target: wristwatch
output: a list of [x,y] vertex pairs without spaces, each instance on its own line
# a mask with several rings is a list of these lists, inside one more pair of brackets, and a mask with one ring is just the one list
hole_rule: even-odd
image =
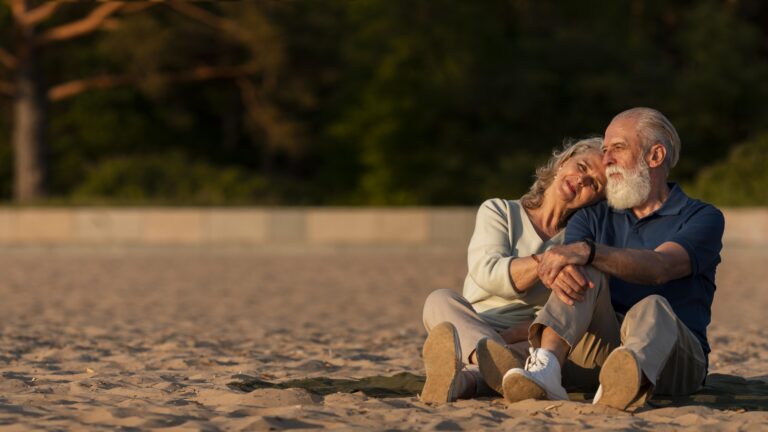
[[590,265],[593,261],[595,256],[596,248],[595,244],[593,240],[586,237],[583,241],[589,246],[590,250],[588,258],[584,265]]

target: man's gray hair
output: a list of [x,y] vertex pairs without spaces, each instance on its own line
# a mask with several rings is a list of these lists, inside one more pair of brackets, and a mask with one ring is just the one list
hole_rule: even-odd
[[521,202],[524,207],[528,209],[532,209],[539,208],[542,204],[545,191],[553,182],[559,168],[568,160],[574,156],[592,151],[599,153],[602,152],[603,139],[599,137],[579,140],[566,140],[563,146],[562,150],[555,150],[552,155],[546,163],[536,169],[535,181],[528,192],[521,197]]
[[648,152],[651,146],[656,143],[662,144],[666,150],[666,156],[663,165],[666,173],[677,164],[681,150],[681,141],[675,128],[669,120],[659,111],[651,108],[641,107],[636,107],[620,113],[614,117],[613,121],[620,119],[632,119],[636,121],[637,130],[640,137],[644,156]]

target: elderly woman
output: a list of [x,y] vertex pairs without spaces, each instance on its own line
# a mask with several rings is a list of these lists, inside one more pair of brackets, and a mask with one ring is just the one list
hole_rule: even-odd
[[[527,328],[550,296],[550,290],[540,282],[537,273],[537,256],[552,246],[562,244],[564,228],[569,217],[579,208],[593,204],[603,198],[606,180],[602,163],[602,138],[593,138],[566,144],[562,151],[555,151],[547,163],[536,170],[536,179],[530,190],[519,200],[492,199],[483,203],[477,214],[475,229],[468,248],[468,274],[465,280],[462,296],[449,289],[437,290],[430,294],[424,305],[423,320],[429,335],[424,345],[423,354],[427,378],[421,397],[427,403],[441,403],[490,393],[490,388],[501,394],[503,374],[509,369],[522,366],[527,355]],[[589,283],[575,267],[570,270],[575,282],[583,284]]]

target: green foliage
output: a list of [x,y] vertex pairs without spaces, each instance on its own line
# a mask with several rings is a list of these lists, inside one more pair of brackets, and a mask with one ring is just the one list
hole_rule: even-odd
[[752,139],[733,148],[728,158],[703,169],[692,184],[685,188],[691,196],[722,206],[768,206],[768,131],[764,131]]
[[[613,115],[632,106],[653,106],[669,116],[683,139],[683,157],[672,174],[698,195],[722,204],[765,205],[763,175],[734,143],[744,142],[768,125],[768,6],[761,1],[583,1],[576,3],[549,1],[370,0],[323,2],[208,2],[190,3],[247,30],[239,35],[204,25],[160,4],[134,14],[114,16],[108,30],[41,48],[44,79],[50,85],[102,74],[128,75],[143,78],[124,87],[87,92],[49,107],[50,189],[53,200],[83,202],[237,204],[474,205],[491,196],[518,197],[529,188],[535,169],[564,139],[600,135]],[[13,153],[10,147],[13,104],[0,101],[0,199],[11,199]],[[259,70],[245,78],[182,82],[159,78],[201,66],[234,66],[255,63]],[[41,31],[81,18],[94,8],[87,1],[62,4]],[[13,19],[7,4],[0,3],[0,46],[14,52]],[[756,173],[736,192],[715,181],[749,169]],[[750,139],[743,147],[756,161],[763,137]],[[0,82],[13,81],[12,73],[0,66]]]
[[683,157],[675,171],[690,179],[700,167],[724,158],[733,145],[756,133],[755,126],[768,124],[768,107],[764,102],[768,96],[768,57],[764,48],[768,37],[738,14],[736,10],[729,8],[718,2],[701,2],[689,12],[683,21],[683,26],[676,39],[681,68],[674,73],[674,86],[671,90],[671,118],[678,128],[683,142]]
[[83,203],[117,202],[123,204],[184,204],[207,205],[242,204],[256,201],[269,202],[274,200],[268,184],[264,179],[236,167],[220,167],[203,162],[191,161],[181,153],[170,153],[142,157],[138,156],[119,158],[103,161],[91,169],[83,180],[72,193],[72,203]]
[[329,130],[331,138],[358,148],[359,180],[351,201],[372,204],[445,204],[477,201],[482,195],[485,182],[493,183],[506,173],[499,172],[498,160],[501,155],[525,156],[529,150],[546,141],[546,137],[534,141],[522,139],[520,130],[514,130],[517,113],[507,108],[507,101],[514,98],[514,58],[505,52],[514,42],[511,23],[501,18],[510,12],[505,2],[467,3],[450,1],[450,7],[439,2],[367,2],[349,4],[352,31],[343,48],[346,63],[354,66],[347,70],[350,103]]

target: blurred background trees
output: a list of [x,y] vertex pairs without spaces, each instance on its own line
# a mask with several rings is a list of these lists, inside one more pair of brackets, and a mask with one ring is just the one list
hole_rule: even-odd
[[[23,202],[88,204],[301,205],[312,204],[473,205],[490,196],[518,197],[530,184],[533,168],[567,137],[600,136],[613,114],[633,106],[655,106],[672,119],[683,140],[683,158],[672,174],[693,194],[723,205],[767,205],[768,63],[768,6],[759,1],[657,1],[577,2],[490,0],[479,2],[404,0],[304,2],[201,2],[51,3],[29,0],[3,0],[0,17],[0,200]],[[39,104],[38,128],[24,134],[18,106],[25,100]],[[37,153],[22,157],[20,136],[37,138]],[[21,80],[25,72],[36,84],[26,88]],[[23,189],[27,178],[37,186]],[[33,75],[27,61],[34,55]]]

